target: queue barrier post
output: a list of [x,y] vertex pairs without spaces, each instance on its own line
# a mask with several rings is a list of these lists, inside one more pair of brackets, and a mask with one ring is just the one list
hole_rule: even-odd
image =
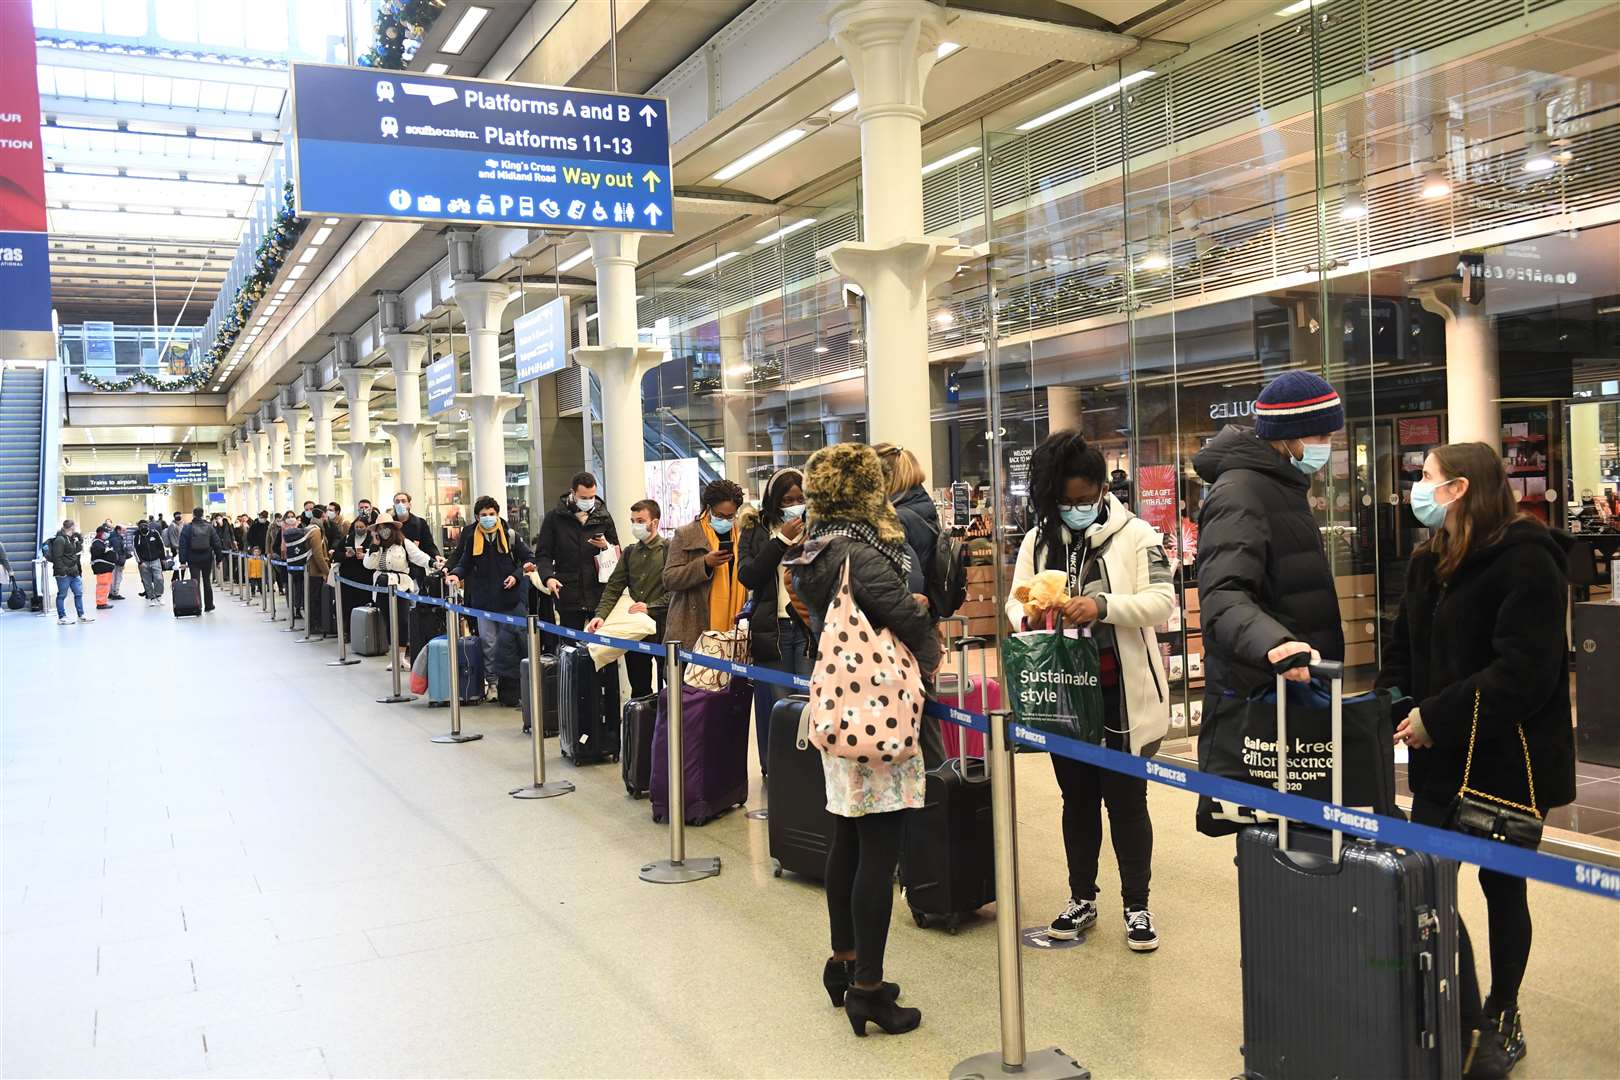
[[[259,583],[260,587],[260,602],[261,612],[267,612],[269,608],[270,580],[270,569],[268,557],[263,556],[253,556],[250,568],[256,563],[260,573]],[[252,581],[250,577],[250,594]]]
[[244,606],[251,606],[254,602],[248,578],[248,555],[244,552],[237,552],[236,557],[236,570],[238,595]]
[[338,641],[339,653],[337,658],[328,662],[326,666],[352,666],[360,663],[359,658],[350,658],[347,653],[347,634],[342,603],[344,582],[340,575],[334,573],[335,589],[335,609],[334,616]]
[[[449,705],[451,724],[451,729],[449,733],[432,737],[430,741],[442,744],[458,744],[483,739],[482,733],[463,733],[461,726],[460,664],[459,659],[460,637],[460,613],[449,606],[459,598],[459,593],[454,590],[446,589],[446,637],[449,680]],[[396,673],[395,692],[398,693],[398,679]]]
[[1009,713],[1000,710],[990,715],[990,774],[996,884],[996,921],[1001,1048],[962,1060],[951,1072],[951,1080],[989,1080],[994,1077],[1014,1076],[1036,1080],[1090,1080],[1091,1072],[1064,1051],[1054,1047],[1026,1053],[1016,823],[1015,752],[1008,734]]
[[324,639],[315,637],[316,615],[314,606],[312,577],[306,561],[303,576],[303,613],[305,629],[305,635],[296,643],[307,643]]
[[[722,861],[716,856],[687,859],[685,848],[684,793],[684,758],[682,742],[682,695],[684,663],[679,655],[680,643],[666,642],[668,679],[665,689],[666,700],[668,766],[668,804],[666,809],[670,827],[670,858],[642,865],[639,876],[641,880],[653,883],[675,884],[692,882],[719,875]],[[536,724],[543,724],[541,717],[536,717]]]
[[576,787],[568,780],[546,781],[544,750],[545,743],[544,726],[545,704],[541,661],[542,651],[538,617],[532,614],[527,617],[527,644],[529,671],[529,714],[531,738],[533,774],[531,784],[511,791],[513,797],[521,799],[545,799],[571,793]]
[[398,616],[395,587],[391,581],[387,588],[388,615],[387,619],[390,660],[391,683],[392,689],[389,695],[376,699],[380,703],[401,703],[411,701],[411,696],[401,693],[401,675]]
[[277,585],[275,571],[277,567],[274,561],[267,556],[265,560],[265,573],[263,587],[266,594],[266,602],[268,610],[268,621],[274,622],[279,621],[280,617],[277,613],[276,600]]
[[293,579],[295,574],[300,574],[304,572],[303,564],[295,564],[289,561],[286,565],[287,575],[287,620],[289,624],[283,631],[291,633],[305,628],[298,625],[301,617],[307,626],[308,612],[304,611],[301,616],[293,602],[293,592],[296,586]]

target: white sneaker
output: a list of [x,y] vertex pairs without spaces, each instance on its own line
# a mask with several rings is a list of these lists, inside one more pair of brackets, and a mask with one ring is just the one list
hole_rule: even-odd
[[84,614],[79,616],[78,617],[78,621],[82,623],[87,623],[96,621],[94,615]]
[[71,616],[63,616],[58,618],[58,625],[65,626],[73,625],[75,621]]

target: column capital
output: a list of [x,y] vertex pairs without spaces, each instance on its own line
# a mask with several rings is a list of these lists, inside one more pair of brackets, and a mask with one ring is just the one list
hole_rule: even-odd
[[900,237],[887,242],[845,241],[818,252],[818,257],[827,261],[841,274],[856,282],[869,294],[890,279],[921,290],[921,296],[953,275],[958,267],[978,257],[974,249],[960,246],[952,236]]
[[482,331],[499,331],[501,316],[505,309],[518,295],[518,291],[503,283],[480,281],[454,281],[451,287],[452,297],[462,312],[466,325],[465,329],[469,335]]
[[632,269],[638,265],[639,255],[639,244],[643,234],[636,232],[613,232],[603,231],[592,233],[590,237],[593,264],[597,266],[608,264],[629,265]]
[[829,32],[847,61],[858,93],[858,119],[898,114],[921,120],[926,114],[922,99],[926,79],[937,59],[937,51],[946,24],[942,7],[927,0],[838,0],[828,9]]
[[666,350],[651,346],[637,345],[633,346],[581,346],[574,349],[572,353],[577,363],[597,374],[599,379],[607,368],[619,369],[627,365],[631,368],[634,378],[638,380],[649,371],[665,360]]
[[396,376],[403,374],[417,374],[421,372],[427,348],[427,341],[422,335],[393,332],[384,332],[381,337],[382,345]]
[[337,373],[344,390],[344,397],[352,404],[357,399],[362,399],[369,395],[371,388],[381,372],[376,369],[357,367],[343,367]]

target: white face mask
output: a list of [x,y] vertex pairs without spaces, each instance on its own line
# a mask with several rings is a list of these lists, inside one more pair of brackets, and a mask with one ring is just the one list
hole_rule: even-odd
[[588,513],[595,509],[596,500],[593,496],[589,498],[579,498],[575,500],[576,507],[581,512]]
[[796,521],[803,518],[807,509],[807,504],[802,503],[795,505],[782,507],[782,514],[785,521]]
[[410,510],[408,503],[401,501],[394,502],[394,509],[396,517],[403,519],[409,514]]
[[648,525],[640,522],[631,522],[631,535],[638,541],[643,541],[647,539],[651,533],[651,531]]

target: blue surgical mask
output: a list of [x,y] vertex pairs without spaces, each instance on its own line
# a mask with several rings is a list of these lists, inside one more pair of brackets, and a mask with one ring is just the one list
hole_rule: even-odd
[[802,503],[795,505],[782,507],[782,514],[785,521],[796,521],[803,518],[807,509],[807,505]]
[[729,534],[733,526],[733,519],[727,518],[717,518],[710,516],[710,524],[717,535],[724,535]]
[[409,514],[409,504],[403,501],[397,501],[393,504],[396,517],[402,519]]
[[499,518],[495,515],[480,515],[478,519],[481,526],[487,530],[493,530],[497,524]]
[[1411,492],[1411,507],[1414,514],[1422,525],[1431,529],[1439,529],[1445,521],[1450,503],[1440,504],[1436,502],[1435,495],[1438,488],[1453,482],[1449,480],[1440,482],[1422,481],[1415,483]]
[[1330,443],[1303,443],[1303,457],[1298,459],[1290,458],[1294,466],[1307,475],[1313,474],[1327,464],[1331,457],[1332,448]]
[[1099,504],[1081,505],[1060,506],[1060,516],[1064,525],[1074,532],[1079,532],[1088,528],[1097,521],[1100,511]]
[[595,509],[596,502],[595,497],[576,499],[575,504],[580,512],[588,513]]

